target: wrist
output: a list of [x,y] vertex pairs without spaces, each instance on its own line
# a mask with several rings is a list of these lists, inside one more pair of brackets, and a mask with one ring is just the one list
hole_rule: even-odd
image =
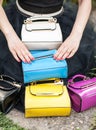
[[77,31],[72,31],[70,35],[76,38],[77,36],[78,40],[80,39],[81,40],[83,33],[83,32],[76,30]]
[[1,29],[1,30],[5,36],[7,38],[14,34],[15,32],[13,28],[9,22],[6,22],[6,25],[5,23],[1,25],[3,26],[0,27]]
[[12,27],[9,28],[4,30],[3,32],[7,40],[10,39],[10,35],[13,39],[14,35],[16,37],[17,36],[16,33]]

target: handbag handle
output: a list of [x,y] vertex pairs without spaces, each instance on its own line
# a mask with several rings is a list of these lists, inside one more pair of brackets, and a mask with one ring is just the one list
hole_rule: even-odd
[[52,22],[56,23],[57,21],[57,19],[52,17],[29,17],[31,18],[26,18],[28,19],[24,20],[24,24],[29,24],[33,22],[40,21],[45,21]]
[[73,75],[72,80],[71,78],[68,82],[69,84],[73,84],[75,79],[80,78],[78,79],[86,80],[90,78],[85,76],[85,75],[78,74],[74,76]]
[[51,53],[50,55],[42,56],[35,57],[35,60],[40,60],[41,59],[53,57],[53,55]]
[[[84,89],[84,88],[92,87],[93,85],[96,85],[96,78],[92,78],[92,79],[88,77],[86,77],[85,75],[81,75],[81,74],[79,74],[72,77],[72,79],[69,80],[68,82],[68,84],[70,87],[76,88],[76,89]],[[77,86],[74,86],[74,81],[76,78],[79,78],[82,79],[82,81],[85,81],[85,82],[84,82],[78,86],[78,85]],[[87,81],[87,82],[86,81]],[[73,84],[73,85],[72,85]]]
[[[61,85],[62,89],[63,90],[59,93],[58,93],[54,92],[56,93],[50,92],[41,92],[33,93],[31,90],[31,84],[29,87],[30,93],[34,96],[59,96],[63,94],[64,93],[63,82],[64,81],[61,81],[55,80],[54,84],[57,85]],[[30,83],[33,85],[39,84],[39,82],[32,82],[34,83]],[[40,81],[42,85],[42,83],[44,82]],[[47,84],[47,81],[46,82]]]
[[14,87],[21,88],[21,83],[17,83],[14,78],[11,77],[7,75],[0,75],[0,81],[8,84],[12,86],[11,88],[7,88],[7,87],[0,86],[0,89],[8,91],[13,89]]
[[[30,32],[33,31],[47,30],[55,30],[56,29],[56,25],[57,19],[52,17],[29,17],[31,18],[27,18],[25,21],[24,19],[25,29]],[[37,24],[34,24],[35,23]]]
[[38,60],[44,58],[42,59],[46,58],[53,57],[53,56],[56,52],[55,48],[54,50],[47,51],[39,53],[32,54],[35,58],[35,60]]

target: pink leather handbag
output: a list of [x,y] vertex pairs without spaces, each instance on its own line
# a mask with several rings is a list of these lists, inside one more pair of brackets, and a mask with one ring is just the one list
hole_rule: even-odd
[[72,108],[77,112],[80,112],[88,109],[92,107],[96,106],[96,77],[90,78],[83,75],[78,74],[78,75],[73,76],[70,80],[69,78],[68,85],[68,89],[72,104]]

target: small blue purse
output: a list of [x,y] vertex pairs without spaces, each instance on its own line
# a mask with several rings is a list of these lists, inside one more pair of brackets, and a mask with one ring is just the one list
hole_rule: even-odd
[[51,78],[67,78],[68,73],[68,69],[66,60],[58,61],[57,62],[54,58],[53,60],[53,56],[56,52],[56,50],[51,50],[45,51],[46,50],[42,51],[36,51],[36,53],[33,52],[35,51],[31,51],[32,54],[35,58],[35,60],[30,63],[26,63],[22,62],[23,73],[24,77],[24,83],[28,83],[34,81],[46,79]]

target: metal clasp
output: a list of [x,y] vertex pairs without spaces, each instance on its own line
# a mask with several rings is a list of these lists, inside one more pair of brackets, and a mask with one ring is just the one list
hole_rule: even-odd
[[21,88],[21,84],[14,82],[13,81],[13,85],[18,88]]
[[0,75],[0,80],[4,81],[3,80],[3,76],[1,75]]

